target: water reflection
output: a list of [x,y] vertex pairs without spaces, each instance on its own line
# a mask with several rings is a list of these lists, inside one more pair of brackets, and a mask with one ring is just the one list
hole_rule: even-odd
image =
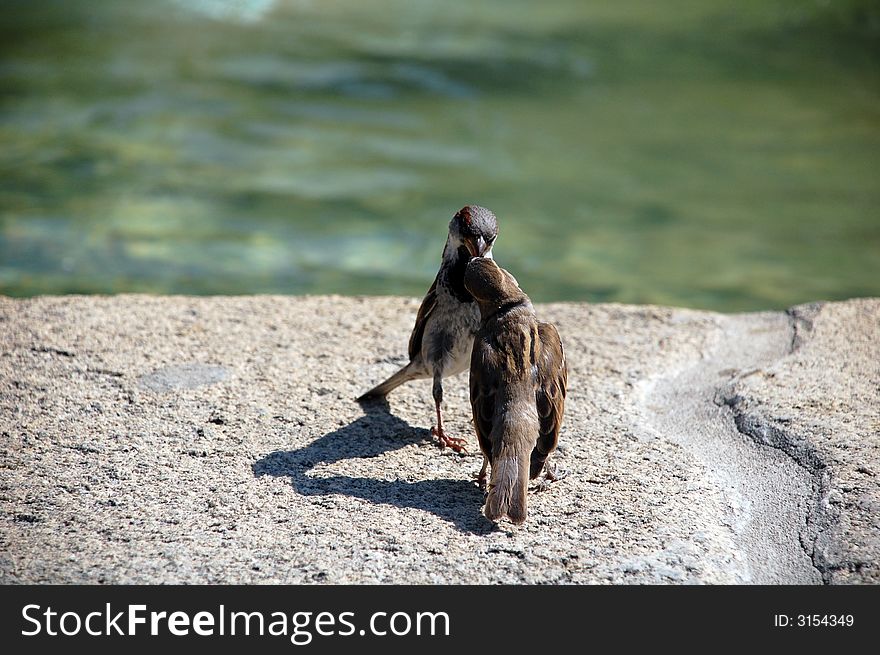
[[651,2],[443,3],[426,0],[250,1],[119,3],[108,0],[33,2],[5,1],[0,29],[0,292],[13,294],[139,291],[198,293],[423,293],[432,278],[450,214],[467,202],[489,205],[502,221],[497,253],[536,300],[578,299],[687,305],[727,310],[778,307],[815,299],[880,294],[878,51],[876,35],[847,27],[815,7],[797,8],[783,0],[736,8],[721,0],[660,6]]
[[200,14],[213,19],[235,21],[245,23],[253,23],[265,18],[274,4],[276,0],[171,0],[179,9]]

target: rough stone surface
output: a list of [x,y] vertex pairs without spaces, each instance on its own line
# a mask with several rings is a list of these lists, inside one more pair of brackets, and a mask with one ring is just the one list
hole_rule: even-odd
[[[529,518],[523,526],[492,525],[481,514],[482,495],[473,480],[482,458],[439,449],[429,433],[433,414],[429,381],[413,382],[392,393],[389,405],[358,406],[352,399],[400,365],[419,301],[399,298],[70,296],[0,301],[0,583],[190,583],[850,583],[880,580],[880,299],[797,307],[787,313],[728,315],[655,307],[571,304],[537,306],[540,317],[557,323],[569,358],[570,388],[558,462],[570,476],[529,497]],[[466,374],[445,384],[449,433],[466,436],[477,451],[469,419]]]

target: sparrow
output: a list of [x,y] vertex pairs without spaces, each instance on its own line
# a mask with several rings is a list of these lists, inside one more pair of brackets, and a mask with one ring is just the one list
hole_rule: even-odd
[[562,342],[555,326],[537,320],[532,303],[512,275],[487,258],[474,258],[468,264],[465,275],[465,287],[477,301],[481,315],[481,322],[473,345],[470,372],[470,395],[475,429],[484,459],[478,479],[485,486],[487,466],[492,463],[484,514],[489,520],[497,521],[506,516],[516,525],[525,521],[527,514],[527,482],[546,470],[546,479],[553,482],[560,477],[549,465],[549,458],[557,446],[563,415],[567,384],[567,369]]
[[469,261],[474,257],[492,258],[492,249],[498,234],[497,219],[490,210],[476,205],[468,205],[459,210],[450,221],[447,238],[438,272],[419,308],[408,348],[409,363],[386,380],[358,398],[358,402],[383,397],[402,384],[415,379],[433,378],[432,392],[436,411],[436,424],[431,431],[442,447],[448,446],[456,452],[466,452],[466,439],[447,436],[443,428],[441,407],[443,398],[442,378],[461,373],[469,368],[474,335],[480,324],[480,312],[473,298],[464,285],[464,274]]

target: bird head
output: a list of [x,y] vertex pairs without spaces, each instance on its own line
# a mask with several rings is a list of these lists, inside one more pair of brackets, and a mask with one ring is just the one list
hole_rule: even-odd
[[497,219],[490,210],[476,205],[467,205],[456,213],[449,224],[449,243],[456,249],[462,246],[466,248],[471,257],[481,257],[492,258],[492,248],[498,233]]
[[464,285],[468,292],[482,305],[500,306],[512,302],[528,302],[528,297],[520,288],[516,279],[507,271],[502,268],[492,259],[485,257],[475,257],[469,262],[465,271]]

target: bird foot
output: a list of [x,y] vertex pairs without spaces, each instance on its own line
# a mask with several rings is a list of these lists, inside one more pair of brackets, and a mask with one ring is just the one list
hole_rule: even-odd
[[448,437],[442,429],[443,428],[431,427],[431,434],[438,438],[441,448],[446,447],[451,448],[454,452],[461,453],[467,453],[466,445],[467,441],[462,438]]
[[554,464],[553,466],[545,466],[545,479],[551,483],[561,480],[565,478],[569,475],[568,471],[559,467],[559,466]]
[[474,476],[481,491],[487,494],[488,484],[487,475],[487,471],[489,466],[489,462],[488,458],[484,454],[483,459],[483,464],[479,472]]
[[553,483],[563,479],[568,476],[568,472],[555,465],[553,466],[545,466],[544,473],[544,478],[536,483],[534,490],[536,492],[542,492],[548,490]]

